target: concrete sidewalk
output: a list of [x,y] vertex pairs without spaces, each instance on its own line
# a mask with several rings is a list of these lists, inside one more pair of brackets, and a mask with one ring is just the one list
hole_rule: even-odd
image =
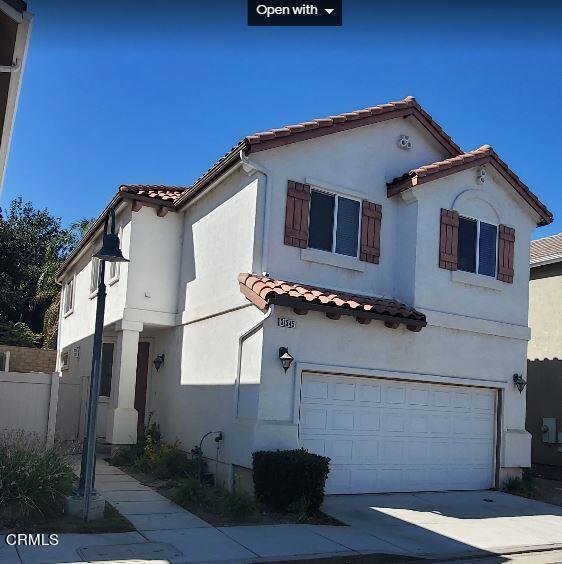
[[335,558],[334,562],[352,561],[366,554],[369,562],[377,562],[377,554],[386,561],[397,562],[417,557],[451,561],[457,558],[488,556],[495,562],[511,561],[502,555],[518,552],[559,548],[562,543],[562,509],[496,492],[444,492],[436,494],[395,494],[363,496],[329,496],[322,509],[350,526],[304,525],[289,524],[224,527],[214,527],[103,460],[98,460],[96,472],[96,487],[136,528],[137,532],[104,534],[61,534],[58,546],[9,547],[0,534],[0,564],[57,564],[75,562],[127,561],[160,563],[281,561],[314,558]]
[[316,557],[349,556],[369,553],[408,554],[395,546],[353,528],[333,526],[285,525],[215,527],[175,504],[102,459],[98,459],[96,469],[96,489],[135,526],[138,532],[95,534],[60,534],[58,546],[6,546],[5,535],[0,535],[0,564],[58,564],[74,562],[124,561],[129,560],[164,563],[213,562],[252,562]]

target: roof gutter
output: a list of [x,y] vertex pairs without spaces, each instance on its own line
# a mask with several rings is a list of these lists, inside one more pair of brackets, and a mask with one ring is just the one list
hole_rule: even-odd
[[12,65],[7,66],[3,65],[0,65],[0,73],[11,73],[19,71],[21,68],[21,61],[20,59],[16,59],[14,64]]

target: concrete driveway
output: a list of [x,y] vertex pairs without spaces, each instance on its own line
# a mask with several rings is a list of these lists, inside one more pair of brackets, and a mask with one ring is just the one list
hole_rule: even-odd
[[489,554],[507,554],[532,550],[562,548],[562,507],[555,506],[495,491],[474,491],[470,492],[440,492],[327,496],[321,509],[326,513],[354,528],[395,546],[402,554],[443,559],[454,557]]

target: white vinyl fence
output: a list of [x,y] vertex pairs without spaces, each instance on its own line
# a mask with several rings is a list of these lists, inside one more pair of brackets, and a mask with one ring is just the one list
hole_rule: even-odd
[[54,438],[58,398],[59,388],[59,376],[56,372],[51,374],[39,373],[0,372],[0,431],[15,431],[22,430],[35,433],[44,440],[48,447],[53,444]]

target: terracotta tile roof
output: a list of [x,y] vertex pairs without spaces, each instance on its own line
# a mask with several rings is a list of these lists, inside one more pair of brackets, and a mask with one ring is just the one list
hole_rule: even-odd
[[538,214],[541,218],[539,225],[551,223],[553,218],[552,214],[530,189],[522,182],[516,174],[512,172],[505,162],[500,159],[490,145],[484,145],[477,149],[451,158],[436,162],[413,169],[387,183],[387,195],[391,197],[403,191],[433,180],[470,168],[490,163],[515,189]]
[[282,305],[293,308],[298,311],[313,310],[324,311],[330,318],[336,318],[340,315],[349,315],[357,317],[359,321],[364,323],[371,318],[380,319],[387,322],[387,326],[395,327],[400,323],[406,324],[409,328],[416,331],[427,324],[425,315],[406,305],[393,299],[372,297],[315,287],[305,284],[284,281],[246,273],[242,273],[238,277],[241,292],[253,303],[261,309],[265,309],[272,304]]
[[118,191],[123,192],[130,193],[158,200],[174,202],[183,194],[187,187],[158,185],[121,185]]
[[241,150],[246,154],[316,137],[393,118],[413,116],[453,155],[463,153],[461,149],[417,102],[414,97],[408,96],[402,100],[374,106],[368,108],[312,120],[248,135],[214,164],[189,187],[178,201],[177,205],[181,206],[207,185],[232,163],[238,161],[238,156]]
[[424,109],[423,110],[414,97],[409,96],[401,100],[362,109],[303,122],[249,135],[245,138],[252,150],[261,150],[255,146],[276,140],[303,134],[312,130],[327,130],[313,135],[303,136],[303,138],[308,138],[322,134],[332,133],[331,129],[346,129],[380,121],[380,117],[385,116],[385,118],[393,117],[398,112],[404,113],[404,118],[408,115],[416,115],[425,125],[434,130],[434,134],[454,154],[463,152]]
[[530,254],[530,260],[531,266],[547,262],[555,262],[562,261],[562,233],[560,233],[555,235],[531,241]]

